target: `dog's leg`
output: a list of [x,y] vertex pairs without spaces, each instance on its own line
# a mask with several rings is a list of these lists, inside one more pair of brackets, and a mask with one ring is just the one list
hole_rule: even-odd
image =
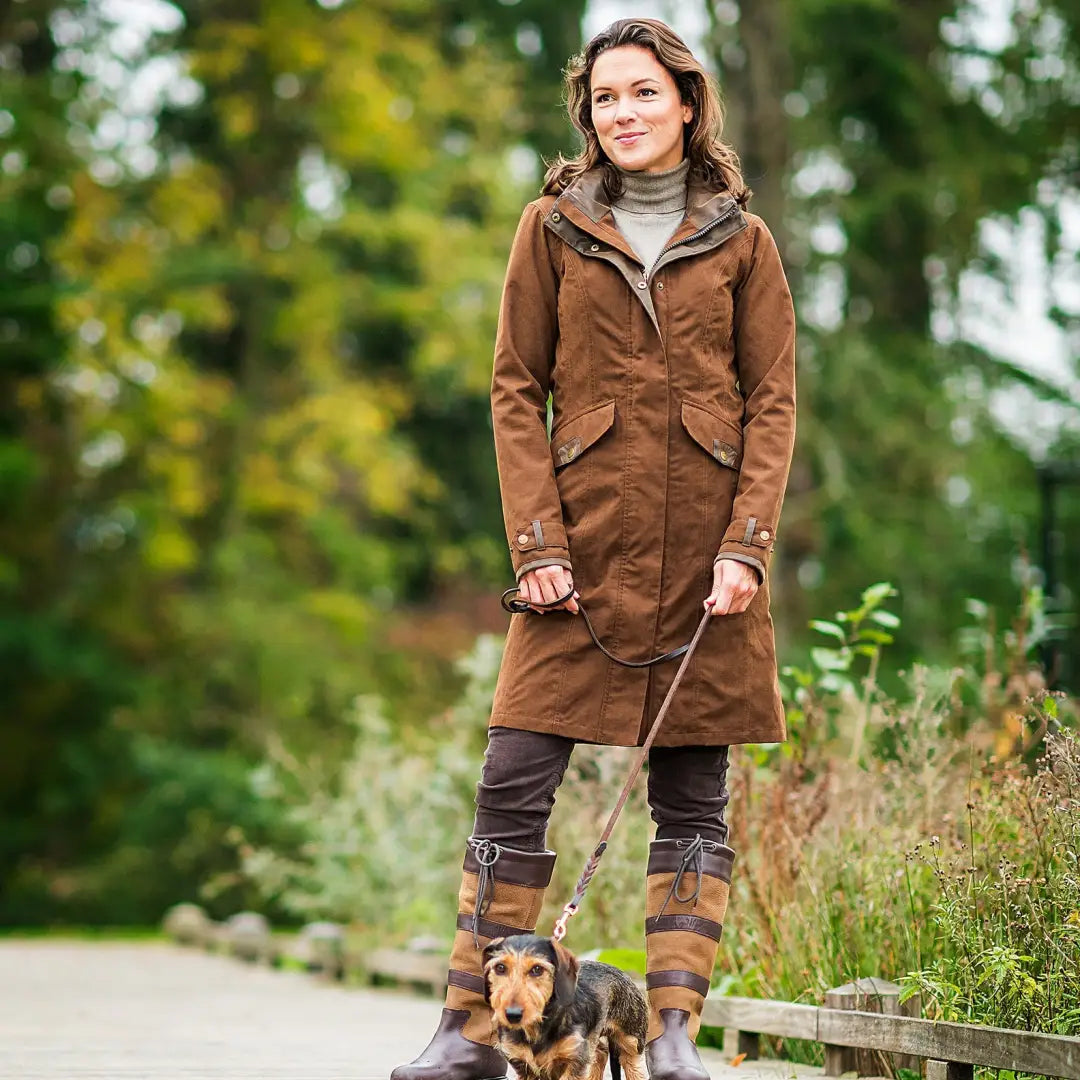
[[610,1049],[610,1068],[612,1080],[621,1080],[622,1071],[621,1066],[620,1055],[617,1047],[613,1045]]
[[628,1035],[612,1036],[611,1041],[612,1075],[613,1080],[619,1080],[618,1071],[622,1073],[625,1080],[648,1080],[647,1074],[644,1067],[644,1060],[639,1041],[636,1037]]
[[[607,1064],[609,1055],[609,1047],[606,1039],[601,1039],[597,1046],[594,1058],[587,1074],[587,1080],[603,1080],[605,1068]],[[611,1056],[613,1080],[619,1080],[618,1062],[616,1056]]]
[[544,1080],[549,1077],[557,1077],[561,1080],[598,1080],[602,1076],[604,1062],[607,1055],[602,1037],[592,1036],[585,1039],[578,1035],[576,1049],[569,1038],[565,1042],[567,1052],[545,1064],[543,1074]]

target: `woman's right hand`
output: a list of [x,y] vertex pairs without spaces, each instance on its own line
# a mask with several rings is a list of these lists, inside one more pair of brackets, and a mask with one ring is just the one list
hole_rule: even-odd
[[543,614],[549,611],[566,610],[576,614],[578,610],[577,599],[579,595],[576,590],[563,603],[545,608],[533,606],[539,603],[553,601],[567,593],[573,586],[571,570],[559,565],[540,566],[523,574],[518,583],[518,590],[521,597],[529,602],[532,610]]

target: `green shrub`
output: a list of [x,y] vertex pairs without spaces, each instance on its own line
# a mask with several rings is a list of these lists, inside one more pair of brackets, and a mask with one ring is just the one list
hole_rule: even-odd
[[501,653],[501,642],[484,634],[459,666],[469,678],[460,702],[431,725],[429,733],[405,745],[386,718],[381,700],[372,696],[357,697],[348,720],[355,732],[350,751],[341,762],[300,761],[279,744],[251,778],[257,797],[276,806],[299,840],[288,849],[241,840],[242,871],[258,885],[265,897],[299,919],[327,918],[350,923],[362,934],[399,939],[426,931],[452,935],[461,862],[472,821],[474,791],[480,769],[487,704]]
[[938,894],[934,908],[938,951],[927,964],[907,979],[911,991],[920,991],[932,1015],[947,1020],[959,1020],[1073,1035],[1080,1034],[1080,745],[1070,732],[1048,737],[1046,753],[1034,775],[1010,762],[977,782],[967,804],[970,842],[950,852],[940,837],[933,837],[918,855],[934,871]]

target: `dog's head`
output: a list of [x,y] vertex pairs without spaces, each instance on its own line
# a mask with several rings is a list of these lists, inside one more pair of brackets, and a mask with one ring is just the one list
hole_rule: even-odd
[[485,948],[482,955],[485,986],[485,998],[491,1007],[498,1028],[519,1028],[527,1041],[533,1041],[548,1013],[568,1006],[573,1000],[577,991],[578,962],[575,956],[553,939],[528,934],[494,939]]

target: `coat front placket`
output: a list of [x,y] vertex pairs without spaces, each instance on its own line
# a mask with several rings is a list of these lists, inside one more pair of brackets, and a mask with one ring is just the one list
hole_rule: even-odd
[[[687,214],[648,272],[618,227],[610,208],[587,190],[574,189],[555,201],[545,217],[546,226],[583,256],[609,263],[623,277],[637,301],[630,309],[640,314],[627,325],[625,348],[611,350],[613,356],[625,356],[632,387],[623,427],[630,435],[624,467],[624,518],[631,543],[624,549],[618,588],[655,612],[649,656],[662,651],[657,640],[667,575],[679,572],[679,553],[668,549],[680,539],[671,535],[668,460],[671,428],[680,424],[672,392],[662,306],[658,311],[654,290],[664,289],[658,272],[675,261],[713,250],[744,229],[747,224],[732,196],[690,187]],[[630,714],[641,718],[636,741],[642,741],[648,726],[649,671],[607,667],[602,700],[605,725],[600,732],[601,741],[626,741],[618,718]],[[638,414],[650,416],[649,427],[659,421],[667,433],[664,460],[656,460],[655,438],[648,438]],[[611,623],[606,627],[611,641],[619,642],[623,621],[631,617],[617,595]]]

